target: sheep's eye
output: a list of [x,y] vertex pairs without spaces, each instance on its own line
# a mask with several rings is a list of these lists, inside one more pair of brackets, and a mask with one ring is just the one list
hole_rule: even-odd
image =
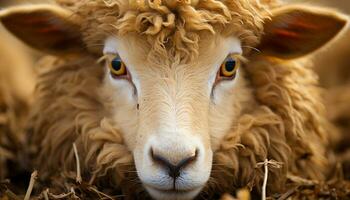
[[127,70],[125,65],[120,58],[115,58],[112,60],[108,62],[110,63],[108,63],[110,71],[112,76],[117,77],[123,76],[127,75]]
[[240,66],[239,60],[236,58],[232,56],[233,57],[228,57],[222,64],[218,73],[219,78],[227,79],[231,79],[235,78],[237,71]]

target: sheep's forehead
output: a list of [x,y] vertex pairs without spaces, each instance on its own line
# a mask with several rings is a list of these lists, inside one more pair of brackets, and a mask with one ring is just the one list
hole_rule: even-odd
[[[202,41],[199,50],[199,57],[186,64],[180,64],[168,58],[162,60],[158,62],[149,62],[145,56],[147,53],[148,49],[143,47],[142,41],[136,39],[132,36],[114,37],[116,36],[110,37],[105,40],[103,53],[107,55],[115,54],[120,56],[120,57],[127,65],[132,73],[133,72],[137,71],[141,74],[148,74],[147,71],[151,74],[155,72],[159,73],[159,69],[164,73],[174,73],[176,69],[184,70],[188,73],[200,73],[209,74],[213,73],[216,74],[216,68],[213,66],[219,66],[226,57],[230,54],[234,54],[238,55],[242,54],[242,49],[240,40],[236,37],[223,38],[223,37],[214,35],[207,39]],[[144,69],[146,68],[153,68],[150,70]]]
[[[264,16],[266,17],[266,11],[276,0],[166,0],[81,0],[73,6],[69,5],[77,15],[81,16],[84,35],[84,39],[90,49],[94,51],[102,51],[97,44],[101,44],[106,38],[112,34],[119,35],[136,33],[150,44],[150,54],[157,54],[157,56],[169,56],[169,54],[177,55],[182,58],[194,58],[198,52],[198,43],[204,34],[217,34],[234,35],[238,37],[244,45],[253,45],[257,43],[262,32]],[[72,0],[57,0],[65,3]]]

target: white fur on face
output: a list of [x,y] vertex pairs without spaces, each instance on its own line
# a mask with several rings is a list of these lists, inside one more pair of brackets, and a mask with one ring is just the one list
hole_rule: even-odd
[[[231,127],[240,114],[244,103],[252,99],[251,92],[246,85],[243,69],[239,71],[235,79],[230,81],[226,80],[214,85],[217,72],[220,66],[229,54],[242,54],[240,42],[236,37],[224,38],[217,36],[202,46],[206,47],[200,50],[199,59],[187,64],[179,64],[173,63],[162,66],[155,66],[147,61],[144,55],[147,55],[147,48],[140,42],[127,36],[123,38],[107,38],[103,53],[118,55],[125,63],[132,76],[132,83],[125,80],[112,79],[107,70],[104,90],[112,99],[112,113],[116,122],[119,127],[128,146],[133,153],[136,167],[139,177],[147,190],[155,199],[193,199],[205,185],[209,178],[211,170],[213,152],[217,149],[220,142]],[[197,155],[194,161],[180,171],[180,175],[175,181],[169,176],[167,168],[154,161],[150,152],[160,155],[173,164],[178,163],[185,158]]]

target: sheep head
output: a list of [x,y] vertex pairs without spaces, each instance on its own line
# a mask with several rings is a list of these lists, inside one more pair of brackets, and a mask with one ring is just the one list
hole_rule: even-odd
[[106,113],[117,124],[128,148],[132,152],[138,175],[143,185],[155,199],[192,199],[199,193],[209,180],[212,167],[212,159],[223,138],[237,123],[238,118],[245,112],[249,112],[257,102],[254,98],[254,88],[249,87],[249,78],[245,74],[244,68],[250,64],[246,58],[254,58],[250,48],[258,48],[262,56],[283,59],[294,59],[314,51],[333,38],[346,25],[346,20],[330,11],[323,9],[300,6],[287,6],[266,11],[270,8],[263,3],[256,1],[179,1],[135,1],[101,0],[95,1],[85,0],[71,8],[74,12],[57,6],[49,5],[41,5],[11,8],[0,13],[1,20],[6,27],[21,39],[30,45],[41,50],[61,56],[72,55],[98,57],[105,62],[99,66],[104,67],[105,77],[98,97],[104,102]]

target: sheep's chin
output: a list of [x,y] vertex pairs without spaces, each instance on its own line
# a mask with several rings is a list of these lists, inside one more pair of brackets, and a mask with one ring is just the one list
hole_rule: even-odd
[[145,187],[148,192],[152,197],[153,198],[157,200],[188,200],[193,199],[199,194],[202,189],[202,187],[196,188],[192,190],[180,191],[159,190],[148,186],[145,186]]

